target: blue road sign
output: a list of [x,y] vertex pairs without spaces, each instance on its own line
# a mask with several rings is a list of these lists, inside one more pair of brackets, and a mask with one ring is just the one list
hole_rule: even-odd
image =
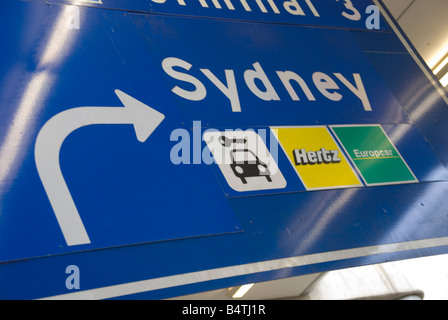
[[[198,2],[166,1],[77,1],[74,7],[69,0],[33,1],[5,0],[1,5],[4,49],[0,55],[0,299],[75,298],[164,298],[213,289],[361,265],[448,252],[448,224],[445,195],[448,184],[448,137],[442,134],[448,124],[447,93],[432,83],[428,70],[421,69],[395,33],[394,21],[382,18],[380,31],[366,28],[366,10],[371,1],[220,1]],[[358,163],[371,163],[374,171],[395,164],[411,178],[369,184]],[[352,147],[334,129],[340,127],[374,127],[378,133]],[[82,273],[79,287],[66,286],[67,268],[74,265]],[[288,9],[303,10],[304,14],[289,14]],[[310,187],[310,181],[318,181],[318,187]]]

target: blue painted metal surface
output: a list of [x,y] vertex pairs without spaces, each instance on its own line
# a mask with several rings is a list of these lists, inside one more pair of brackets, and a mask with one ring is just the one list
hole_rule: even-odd
[[[0,299],[31,299],[83,292],[102,288],[103,298],[162,298],[247,283],[354,266],[448,252],[448,214],[444,195],[448,186],[448,142],[444,133],[448,124],[448,107],[383,20],[383,30],[365,30],[365,17],[357,23],[340,16],[340,2],[325,7],[321,1],[314,2],[321,18],[309,12],[303,17],[259,13],[250,18],[246,11],[207,11],[196,3],[180,6],[175,1],[164,3],[141,1],[118,1],[86,2],[80,7],[67,6],[71,1],[29,1],[4,0],[1,5],[0,29],[10,31],[1,35],[0,41],[5,44],[0,59]],[[205,149],[205,141],[194,142],[195,133],[211,129],[267,129],[271,126],[309,126],[334,124],[381,124],[420,182],[413,184],[305,192],[285,155],[280,153],[277,163],[288,183],[284,189],[262,195],[256,192],[239,193],[229,189],[218,168],[204,163],[174,165],[169,155],[179,141],[172,139],[173,130],[189,134],[193,148]],[[65,111],[87,106],[102,108],[123,106],[115,93],[118,88],[166,117],[144,143],[137,141],[131,124],[104,124],[84,126],[68,136],[59,152],[61,170],[92,243],[68,246],[38,174],[34,150],[38,133],[49,120]],[[278,74],[290,70],[303,78],[315,99],[311,99],[295,85],[299,100],[293,98]],[[175,93],[175,87],[191,92],[200,87],[178,79],[179,73],[195,77],[205,88],[207,95],[192,101]],[[67,290],[65,269],[76,264],[81,271],[81,290]],[[141,290],[132,289],[123,296],[113,286],[160,278],[161,287],[148,282]],[[324,254],[337,251],[338,258],[295,264],[286,259]],[[232,70],[241,111],[234,112],[238,105],[215,82],[230,88],[230,73],[224,70]],[[318,71],[332,78],[325,90],[313,77]],[[248,85],[249,74],[263,78],[254,82],[259,91]],[[350,255],[348,250],[371,247],[372,251]],[[355,75],[359,74],[366,92],[363,96]],[[177,63],[171,70],[163,67],[163,61]],[[263,91],[277,94],[269,99],[261,99]],[[389,245],[407,243],[402,249],[391,249]],[[179,274],[179,283],[165,278]],[[341,74],[352,86],[346,84],[335,74]],[[217,78],[213,83],[205,68]],[[360,12],[370,1],[361,1]],[[203,272],[201,280],[196,280],[197,272]],[[276,267],[274,261],[281,261],[283,267]],[[73,28],[79,15],[79,28]],[[370,110],[363,97],[369,99]]]
[[[153,73],[145,58],[139,62],[128,57],[129,63],[138,63],[140,70],[147,69],[139,75],[134,74],[123,64],[119,53],[111,41],[108,27],[97,33],[104,42],[98,39],[94,42],[79,36],[84,30],[58,29],[60,25],[42,36],[37,46],[43,48],[29,62],[28,69],[14,70],[23,66],[15,62],[4,61],[6,72],[4,80],[10,84],[17,84],[12,91],[6,84],[3,92],[5,109],[9,109],[4,116],[2,159],[3,164],[2,179],[7,185],[2,191],[1,262],[51,254],[145,242],[238,231],[239,224],[209,169],[201,166],[173,166],[170,161],[170,134],[173,128],[181,125],[177,110],[171,110],[173,115],[166,118],[152,136],[153,143],[149,140],[143,144],[137,141],[131,125],[93,125],[77,129],[65,139],[60,152],[60,164],[61,170],[91,241],[87,246],[67,246],[53,216],[48,214],[53,211],[37,174],[33,151],[37,134],[49,118],[67,109],[89,105],[101,107],[107,105],[120,107],[121,103],[114,94],[114,88],[129,88],[129,76],[143,88],[149,83],[149,76]],[[41,5],[41,12],[51,21],[65,23],[64,6],[51,10]],[[157,110],[165,114],[165,108],[173,108],[174,103],[162,97],[165,105]],[[104,69],[93,71],[91,63],[100,58]],[[67,63],[77,55],[77,45],[83,53],[75,64]],[[194,182],[198,176],[210,181],[201,187]],[[132,24],[126,31],[126,21],[121,30],[138,36]],[[85,17],[93,25],[97,18],[104,22],[102,15],[95,17]],[[159,104],[154,94],[150,93],[150,104]],[[82,83],[90,85],[94,90],[85,93]],[[135,48],[124,44],[127,50],[142,50],[142,46]],[[187,209],[191,207],[191,214],[181,214]],[[168,162],[170,170],[161,170]],[[114,73],[109,67],[119,65]],[[9,71],[20,71],[19,77]],[[153,82],[153,90],[161,92]],[[216,195],[204,198],[203,193]],[[77,69],[84,70],[80,73],[72,73]],[[109,185],[107,191],[100,185]],[[127,39],[138,44],[131,36]],[[109,96],[105,99],[97,99],[101,96]],[[50,156],[44,162],[52,161]]]
[[[355,1],[341,0],[330,1],[322,0],[294,0],[290,1],[266,0],[249,1],[245,0],[201,0],[195,1],[173,0],[106,0],[96,1],[82,0],[75,3],[79,5],[124,10],[131,10],[137,12],[175,15],[195,17],[207,17],[246,21],[283,23],[320,26],[341,27],[365,29],[365,21],[372,12],[370,0],[359,0]],[[44,0],[50,4],[73,4],[75,0]],[[379,29],[386,30],[388,26],[382,21]]]

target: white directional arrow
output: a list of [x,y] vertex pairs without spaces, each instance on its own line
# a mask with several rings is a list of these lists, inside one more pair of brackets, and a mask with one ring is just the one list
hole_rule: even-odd
[[90,240],[61,171],[59,160],[60,149],[65,139],[74,131],[85,126],[99,124],[133,124],[137,138],[141,142],[145,142],[148,138],[164,119],[164,115],[117,89],[115,92],[125,107],[82,107],[66,110],[54,116],[40,129],[35,145],[35,161],[38,172],[68,246],[88,244]]

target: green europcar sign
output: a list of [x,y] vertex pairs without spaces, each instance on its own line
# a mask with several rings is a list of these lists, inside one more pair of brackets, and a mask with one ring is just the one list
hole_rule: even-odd
[[380,125],[345,125],[341,126],[332,126],[333,132],[343,147],[367,185],[382,185],[404,183],[413,183],[418,181],[399,152],[384,131]]

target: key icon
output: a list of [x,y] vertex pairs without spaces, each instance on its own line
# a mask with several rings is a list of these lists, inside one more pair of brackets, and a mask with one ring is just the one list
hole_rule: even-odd
[[234,143],[240,143],[244,144],[248,141],[244,138],[236,138],[230,139],[224,136],[220,136],[219,139],[220,144],[225,147],[229,147]]

